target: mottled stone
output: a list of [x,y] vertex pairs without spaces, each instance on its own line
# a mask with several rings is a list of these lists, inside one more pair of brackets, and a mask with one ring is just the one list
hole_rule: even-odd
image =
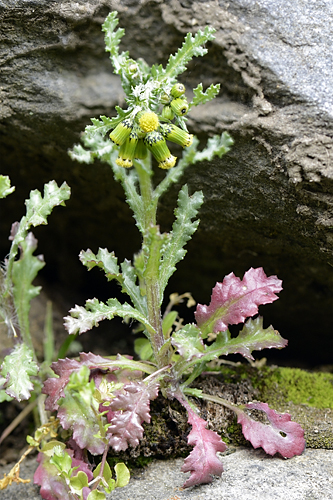
[[[29,191],[54,178],[59,182],[66,180],[72,188],[72,197],[65,208],[57,208],[49,220],[49,227],[37,228],[35,232],[47,264],[43,276],[49,283],[60,285],[72,304],[89,296],[103,298],[114,290],[105,289],[102,273],[86,273],[76,258],[81,248],[109,247],[122,259],[138,249],[139,241],[130,212],[123,204],[123,195],[106,166],[98,164],[88,168],[71,162],[66,150],[79,140],[79,134],[92,116],[111,115],[115,104],[122,104],[123,95],[118,80],[112,73],[104,47],[100,26],[109,10],[118,9],[121,24],[126,30],[123,48],[129,49],[131,56],[165,64],[169,53],[176,51],[186,33],[212,24],[217,30],[215,42],[209,43],[208,55],[192,62],[183,82],[189,88],[201,81],[206,87],[212,82],[221,82],[221,95],[213,102],[190,113],[189,127],[203,142],[210,135],[227,130],[234,136],[235,145],[227,157],[189,169],[185,177],[191,189],[203,189],[206,201],[200,215],[201,224],[178,275],[171,282],[170,291],[191,291],[199,302],[208,302],[211,286],[232,270],[240,276],[250,267],[263,266],[267,274],[276,274],[285,281],[280,301],[263,309],[264,316],[291,342],[285,353],[290,362],[312,364],[331,363],[332,343],[333,188],[332,145],[332,58],[329,19],[333,6],[322,0],[314,2],[259,0],[212,1],[171,0],[167,2],[156,0],[140,1],[90,0],[86,1],[13,0],[0,2],[1,39],[0,134],[1,172],[11,176],[17,192],[1,202],[0,249],[2,260],[8,251],[7,237],[11,222],[23,216],[23,202]],[[163,200],[160,209],[163,230],[172,223],[172,204],[177,196],[175,192]],[[283,352],[269,354],[281,362]]]

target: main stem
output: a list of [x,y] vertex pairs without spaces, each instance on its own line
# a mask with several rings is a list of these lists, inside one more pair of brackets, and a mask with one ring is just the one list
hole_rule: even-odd
[[[145,280],[148,315],[148,319],[156,333],[151,335],[150,339],[155,358],[160,369],[168,363],[167,356],[160,356],[159,352],[164,343],[164,338],[162,328],[162,318],[160,304],[159,273],[158,262],[155,267],[154,272],[147,276]],[[145,168],[138,163],[135,165],[139,180],[141,197],[143,202],[145,215],[144,222],[143,246],[148,245],[148,229],[152,226],[156,226],[156,218],[157,204],[153,202],[153,188],[151,180],[152,176],[151,155],[149,154],[145,163]]]

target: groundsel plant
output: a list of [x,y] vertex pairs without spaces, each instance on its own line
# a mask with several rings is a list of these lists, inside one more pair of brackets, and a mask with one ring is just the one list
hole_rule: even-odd
[[[119,52],[119,44],[125,30],[118,28],[117,12],[111,12],[103,24],[106,46],[115,74],[119,75],[126,96],[124,109],[117,106],[115,118],[102,116],[87,126],[82,138],[83,145],[76,145],[70,153],[73,159],[89,165],[96,158],[110,166],[116,181],[121,183],[142,239],[142,248],[131,261],[126,259],[120,265],[114,253],[100,247],[96,253],[89,249],[80,252],[80,261],[90,270],[96,267],[102,269],[108,281],[117,280],[127,300],[122,302],[113,297],[104,303],[95,298],[87,300],[85,306],[76,305],[65,319],[65,327],[70,335],[81,334],[98,326],[99,322],[116,316],[139,323],[144,336],[135,343],[139,361],[128,356],[104,357],[90,353],[81,353],[78,359],[60,359],[51,365],[55,375],[44,382],[43,393],[47,395],[45,406],[47,411],[56,412],[56,422],[68,436],[67,441],[50,440],[39,453],[35,482],[41,486],[41,494],[46,500],[67,499],[100,500],[116,486],[123,486],[129,479],[122,463],[114,481],[107,463],[107,454],[137,446],[143,435],[143,422],[150,422],[150,402],[160,393],[170,400],[176,399],[186,409],[191,430],[187,442],[194,448],[185,461],[181,471],[190,473],[183,486],[188,487],[212,481],[214,475],[221,476],[224,467],[216,453],[225,451],[227,447],[218,434],[206,428],[207,423],[200,415],[192,397],[216,402],[234,411],[244,435],[255,448],[261,447],[271,455],[278,453],[286,458],[302,453],[305,446],[302,428],[287,414],[279,414],[260,401],[238,406],[218,397],[207,394],[191,386],[198,376],[209,369],[208,362],[236,352],[253,361],[252,351],[267,348],[284,348],[287,343],[273,327],[264,328],[262,318],[257,315],[259,306],[275,301],[282,288],[280,280],[275,276],[267,277],[262,268],[248,270],[242,280],[231,273],[213,287],[210,305],[196,305],[195,322],[183,326],[177,323],[177,313],[170,307],[181,298],[174,296],[164,312],[162,308],[167,283],[186,253],[184,248],[198,227],[197,214],[204,199],[201,191],[190,194],[186,184],[180,189],[172,231],[161,233],[157,220],[158,202],[171,186],[178,181],[186,168],[200,161],[221,157],[231,148],[232,140],[227,133],[210,138],[205,149],[198,151],[198,139],[189,133],[186,126],[186,116],[193,106],[206,103],[218,95],[219,85],[212,85],[204,91],[201,83],[193,91],[193,99],[188,103],[185,87],[178,79],[191,59],[206,54],[205,44],[214,38],[214,28],[207,27],[193,36],[190,32],[178,52],[170,57],[166,66],[149,66],[141,59],[134,61],[127,52]],[[269,425],[252,419],[250,410],[259,410],[265,414]],[[153,184],[154,168],[160,168],[166,171],[161,183]],[[101,462],[92,474],[89,459],[91,455],[102,456]],[[236,338],[230,334],[229,325],[245,323]],[[179,160],[172,153],[172,142],[185,148]]]

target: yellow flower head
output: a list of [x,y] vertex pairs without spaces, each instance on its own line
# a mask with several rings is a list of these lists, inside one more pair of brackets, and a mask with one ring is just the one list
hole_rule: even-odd
[[151,111],[146,111],[141,114],[139,120],[139,125],[142,131],[146,132],[147,133],[156,130],[159,124],[158,116],[153,112]]

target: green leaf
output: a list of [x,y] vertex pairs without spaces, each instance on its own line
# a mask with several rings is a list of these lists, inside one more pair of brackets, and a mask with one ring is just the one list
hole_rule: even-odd
[[172,338],[172,343],[177,349],[182,358],[189,362],[194,357],[202,359],[203,354],[204,355],[206,347],[203,342],[201,337],[201,333],[197,326],[193,324],[187,324],[181,329],[173,333]]
[[33,351],[23,343],[21,344],[17,344],[12,352],[4,358],[4,360],[1,366],[1,370],[0,374],[4,378],[0,381],[6,380],[5,391],[7,395],[20,401],[29,399],[34,388],[30,378],[36,376],[39,370],[38,366],[34,359]]
[[205,92],[203,92],[203,87],[202,83],[199,83],[197,87],[193,90],[195,96],[189,105],[189,108],[193,107],[191,106],[196,106],[200,104],[204,104],[215,98],[218,94],[220,89],[220,84],[211,84]]
[[135,353],[139,356],[140,359],[146,361],[151,359],[153,355],[153,352],[150,341],[146,338],[142,337],[142,338],[135,339],[134,344],[134,349]]
[[196,153],[193,159],[193,163],[206,160],[211,161],[215,155],[220,158],[229,151],[234,142],[233,140],[227,132],[223,132],[221,136],[216,135],[209,139],[206,147],[200,152],[196,152]]
[[88,487],[88,478],[86,473],[82,471],[79,471],[77,475],[73,477],[70,478],[69,481],[71,487],[75,494],[80,495],[84,487]]
[[88,494],[87,500],[105,500],[106,498],[105,493],[101,492],[96,489],[92,491]]
[[14,192],[15,188],[14,185],[12,188],[11,186],[11,182],[9,177],[8,176],[0,175],[0,199],[3,198],[4,198],[13,192]]
[[87,267],[89,271],[96,266],[100,268],[104,271],[108,281],[115,279],[121,283],[122,283],[122,275],[121,275],[117,260],[118,260],[114,253],[115,252],[110,252],[106,249],[99,248],[97,255],[96,255],[89,249],[85,251],[82,250],[79,255],[80,261]]
[[168,61],[168,63],[162,75],[159,70],[158,72],[160,81],[168,78],[175,78],[186,70],[187,64],[193,57],[205,55],[208,51],[203,46],[207,41],[215,39],[214,38],[215,29],[209,26],[207,26],[204,31],[198,30],[194,37],[189,32],[186,36],[181,48],[177,52],[175,55],[171,55]]
[[31,191],[30,197],[26,202],[27,211],[26,216],[28,226],[29,225],[37,226],[43,224],[47,224],[47,218],[51,213],[54,207],[60,205],[64,206],[65,205],[64,201],[70,199],[70,188],[65,181],[59,188],[55,181],[51,181],[44,185],[44,198],[38,190]]
[[37,247],[37,241],[33,234],[30,232],[21,244],[21,252],[20,259],[13,263],[12,277],[13,287],[13,297],[21,331],[25,342],[32,347],[30,338],[29,317],[30,305],[32,299],[40,294],[41,287],[32,285],[33,280],[35,279],[38,273],[45,265],[42,255],[37,257],[33,255],[34,252]]
[[178,315],[177,311],[170,311],[163,319],[162,325],[162,329],[165,340],[166,339],[169,337],[169,332],[174,324],[176,320]]
[[119,54],[119,46],[121,38],[124,36],[125,30],[122,28],[118,28],[115,32],[115,29],[119,22],[117,16],[118,12],[114,11],[107,16],[105,21],[102,26],[102,30],[105,34],[104,40],[105,40],[106,51],[110,53],[110,57],[114,70],[115,74],[120,74],[122,68],[128,57],[128,52],[123,53]]
[[65,326],[69,334],[73,334],[79,332],[80,334],[98,326],[99,322],[105,319],[113,320],[113,317],[118,316],[124,318],[124,319],[131,318],[138,321],[144,325],[148,333],[155,333],[154,329],[149,323],[146,317],[139,312],[133,307],[127,303],[122,304],[116,299],[109,299],[106,304],[102,303],[95,298],[86,301],[85,307],[79,306],[77,305],[69,311],[71,315],[64,318],[65,320]]
[[219,332],[214,343],[208,346],[201,344],[201,335],[198,337],[199,327],[191,328],[184,336],[181,331],[187,328],[185,327],[179,332],[174,333],[172,339],[173,343],[183,357],[191,363],[186,367],[201,362],[207,362],[217,358],[222,355],[224,356],[238,353],[249,359],[254,359],[251,354],[253,350],[261,350],[265,348],[282,348],[286,346],[287,341],[281,337],[279,333],[270,326],[264,330],[263,325],[263,321],[260,316],[254,319],[250,318],[244,325],[244,327],[236,338],[232,338],[229,329],[223,332]]
[[179,193],[178,202],[178,207],[175,211],[176,219],[172,228],[170,241],[166,245],[166,247],[163,253],[163,259],[160,268],[160,290],[161,294],[160,299],[160,304],[162,301],[163,293],[167,285],[170,276],[175,272],[177,263],[184,258],[186,251],[184,247],[191,238],[198,226],[200,220],[191,221],[197,214],[200,207],[203,202],[203,195],[201,191],[195,193],[189,197],[187,184],[186,186],[185,184]]
[[145,208],[141,196],[140,196],[137,188],[138,182],[138,175],[135,169],[127,170],[124,168],[116,165],[114,161],[111,165],[114,173],[115,180],[121,182],[126,196],[126,201],[132,210],[136,221],[136,224],[141,233],[143,234],[145,230]]
[[96,479],[98,476],[103,477],[107,483],[112,477],[112,473],[109,464],[106,462],[105,462],[103,471],[103,475],[101,476],[101,468],[102,462],[100,462],[93,472],[93,477]]
[[147,306],[146,297],[141,295],[140,287],[136,284],[137,276],[135,268],[132,266],[131,262],[126,259],[121,265],[123,282],[122,280],[122,291],[129,295],[136,309],[143,315],[147,316]]
[[[100,119],[92,118],[91,120],[93,124],[86,126],[85,130],[85,134],[90,138],[97,133],[103,136],[110,130],[115,128],[119,123],[129,116],[131,109],[124,110],[118,106],[116,106],[115,109],[117,112],[117,116],[111,118],[104,115],[100,116]],[[111,142],[111,140],[108,141]]]
[[116,487],[122,487],[126,486],[129,482],[130,478],[130,473],[128,469],[124,463],[117,463],[114,468],[116,473]]

